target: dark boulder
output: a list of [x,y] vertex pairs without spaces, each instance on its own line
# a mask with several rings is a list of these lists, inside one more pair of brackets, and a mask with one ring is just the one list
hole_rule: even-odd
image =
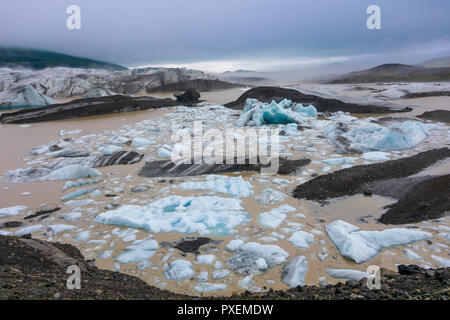
[[187,103],[189,103],[198,102],[200,98],[200,93],[197,91],[193,89],[187,89],[183,94],[177,93],[174,94],[178,102]]

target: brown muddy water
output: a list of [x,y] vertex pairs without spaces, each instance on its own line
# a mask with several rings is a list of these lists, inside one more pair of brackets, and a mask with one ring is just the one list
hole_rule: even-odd
[[[341,219],[357,226],[364,230],[381,230],[393,227],[377,223],[377,219],[385,212],[383,208],[396,200],[378,196],[366,197],[362,195],[334,199],[325,204],[296,199],[290,196],[297,184],[307,181],[315,176],[341,169],[341,165],[324,165],[321,160],[334,156],[334,148],[327,144],[314,134],[304,133],[304,139],[286,142],[286,147],[292,158],[308,157],[313,161],[296,176],[262,176],[258,173],[234,173],[226,176],[241,176],[254,186],[253,196],[242,198],[242,207],[252,218],[247,224],[235,227],[236,235],[211,237],[221,243],[202,246],[202,254],[212,254],[224,265],[218,269],[228,269],[226,262],[232,254],[225,249],[229,241],[235,238],[280,246],[290,254],[288,259],[303,254],[308,260],[309,267],[305,277],[306,284],[333,283],[344,280],[333,279],[324,272],[329,268],[346,268],[364,271],[370,265],[376,265],[395,270],[398,263],[418,263],[438,267],[432,255],[448,257],[449,249],[440,233],[449,231],[449,220],[425,222],[404,227],[421,228],[433,234],[432,243],[437,245],[431,248],[425,240],[410,245],[387,248],[366,263],[358,264],[341,256],[323,228],[329,223]],[[99,213],[105,212],[108,204],[124,205],[129,204],[144,205],[169,195],[192,196],[214,195],[224,197],[229,195],[204,191],[186,191],[175,187],[178,183],[197,179],[203,181],[202,177],[185,177],[165,179],[140,177],[136,174],[145,162],[141,160],[138,164],[100,168],[104,181],[97,185],[102,195],[95,198],[86,195],[76,199],[94,199],[96,203],[78,208],[63,204],[60,197],[72,191],[62,192],[64,181],[52,182],[14,183],[0,182],[0,208],[18,205],[27,205],[30,211],[37,211],[43,204],[47,207],[62,206],[62,210],[35,224],[73,224],[77,229],[50,236],[38,231],[32,235],[37,238],[73,244],[78,247],[87,259],[95,259],[98,267],[116,271],[117,264],[114,258],[132,243],[112,235],[113,229],[125,230],[129,228],[96,223],[91,220]],[[30,126],[10,125],[0,125],[0,147],[2,151],[0,166],[0,174],[9,170],[28,166],[41,157],[27,154],[34,147],[56,143],[63,137],[58,134],[60,130],[84,130],[80,133],[67,136],[75,139],[92,134],[99,135],[96,139],[87,140],[86,145],[78,146],[84,150],[96,149],[97,141],[136,128],[141,121],[152,119],[159,124],[173,124],[178,121],[183,124],[183,112],[176,114],[179,120],[172,120],[175,108],[168,108],[70,120],[37,123]],[[225,279],[213,281],[210,274],[217,269],[212,265],[197,264],[195,255],[160,245],[157,251],[149,260],[152,266],[142,271],[137,268],[137,263],[121,264],[119,271],[138,276],[150,284],[176,292],[194,295],[228,295],[245,290],[237,282],[245,277],[232,272]],[[162,276],[163,264],[177,259],[184,259],[193,262],[194,272],[209,271],[209,283],[222,283],[227,285],[227,290],[201,294],[193,290],[193,286],[198,283],[193,279],[179,281],[167,280]],[[285,221],[275,230],[264,229],[258,222],[259,215],[283,204],[288,204],[296,208],[295,212],[287,214]],[[287,285],[280,281],[281,265],[253,277],[253,290],[278,289],[288,289]],[[290,229],[300,226],[303,231],[314,233],[314,243],[307,249],[298,248],[288,241]],[[202,93],[202,98],[217,104],[233,101],[244,92],[241,88],[216,92]],[[415,154],[421,151],[440,146],[441,137],[439,131],[414,149],[391,153],[391,159]],[[136,239],[143,239],[150,236],[160,244],[169,241],[177,241],[189,235],[172,232],[151,234],[141,229],[136,229]],[[268,187],[289,196],[279,203],[263,205],[253,198]],[[95,245],[74,241],[74,235],[87,230],[92,234],[90,240],[105,240]],[[66,222],[59,219],[60,214],[81,211],[84,217],[75,222]],[[449,162],[444,162],[426,170],[426,174],[441,174],[449,171]],[[420,254],[423,260],[412,262],[405,257],[403,248],[409,248]],[[425,110],[443,99],[449,101],[448,97],[420,98]],[[154,137],[158,145],[171,143],[167,130]],[[145,158],[155,156],[157,150],[153,146],[136,151],[145,153]],[[273,231],[283,236],[271,242],[261,242],[260,237],[270,237]],[[145,185],[150,187],[146,192],[131,193],[131,187]],[[0,218],[1,221],[25,221],[22,216]],[[108,250],[112,251],[111,258],[99,259],[98,254]],[[317,151],[300,151],[294,146],[317,147]],[[366,163],[360,155],[345,155],[356,157],[355,165]],[[151,94],[161,97],[172,97],[172,93]],[[105,197],[106,194],[116,194],[115,198]],[[286,180],[283,182],[274,182],[276,178]],[[131,147],[123,147],[127,150],[136,150]],[[327,256],[322,260],[318,255]],[[8,231],[17,231],[19,227]],[[355,95],[362,94],[358,90]]]

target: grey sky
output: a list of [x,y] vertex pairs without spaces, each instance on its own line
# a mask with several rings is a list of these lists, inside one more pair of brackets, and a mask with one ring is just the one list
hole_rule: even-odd
[[[446,0],[307,0],[129,0],[125,1],[107,0],[3,0],[0,12],[0,45],[22,46],[45,49],[104,60],[130,66],[155,65],[183,65],[218,71],[241,68],[264,70],[271,70],[314,65],[355,63],[396,62],[413,63],[427,59],[450,54],[450,1]],[[367,30],[366,25],[366,7],[374,3],[381,7],[382,30]],[[66,25],[66,8],[72,4],[80,5],[82,18],[81,30],[67,30]]]

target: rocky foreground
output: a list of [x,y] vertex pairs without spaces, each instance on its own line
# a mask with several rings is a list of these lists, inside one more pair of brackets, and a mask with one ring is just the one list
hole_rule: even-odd
[[[0,276],[1,280],[0,291],[0,299],[159,299],[196,299],[200,298],[172,293],[149,285],[139,278],[115,272],[95,268],[93,261],[85,261],[78,249],[71,245],[47,242],[26,237],[12,237],[0,236]],[[413,265],[408,266],[400,265],[399,274],[382,268],[381,290],[368,290],[364,279],[360,281],[349,281],[335,285],[319,286],[301,286],[285,291],[275,291],[271,289],[263,293],[254,293],[246,292],[223,299],[281,299],[285,300],[336,299],[430,299],[448,300],[450,296],[450,268],[431,270],[425,270]],[[70,275],[66,273],[67,267],[76,264],[81,268],[81,290],[70,290],[66,288],[67,279]]]

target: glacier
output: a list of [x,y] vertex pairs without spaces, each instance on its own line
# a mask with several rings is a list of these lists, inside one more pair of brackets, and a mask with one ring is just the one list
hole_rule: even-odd
[[433,237],[430,233],[419,230],[414,230],[402,228],[397,228],[387,229],[380,231],[363,231],[358,227],[341,220],[337,220],[325,226],[326,232],[339,251],[342,256],[351,259],[357,263],[362,263],[368,261],[378,254],[382,249],[394,246],[408,244],[414,242],[428,239]]

